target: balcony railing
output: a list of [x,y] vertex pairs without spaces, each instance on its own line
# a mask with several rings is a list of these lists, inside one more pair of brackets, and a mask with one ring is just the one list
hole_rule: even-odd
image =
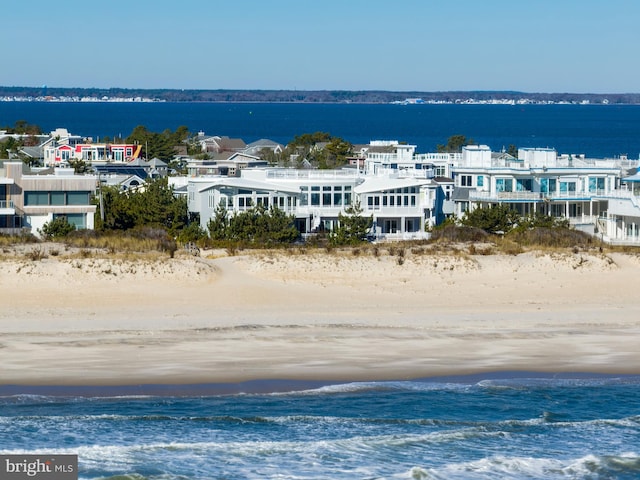
[[469,199],[478,201],[505,200],[509,200],[513,201],[517,200],[524,201],[539,201],[543,199],[542,193],[536,192],[525,191],[511,192],[496,192],[472,191],[469,194]]
[[[605,193],[602,189],[586,192],[581,191],[557,192],[552,193],[524,191],[510,192],[469,191],[469,199],[472,201],[540,201],[544,200],[581,199],[589,199],[595,197],[607,197],[614,196],[614,192]],[[628,195],[624,195],[623,198],[628,198]]]
[[12,209],[14,208],[14,204],[13,200],[0,200],[0,209],[8,209],[6,208]]

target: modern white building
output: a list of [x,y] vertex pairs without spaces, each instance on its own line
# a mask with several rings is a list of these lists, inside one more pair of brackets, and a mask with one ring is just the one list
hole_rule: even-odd
[[[333,230],[337,226],[339,214],[344,213],[346,207],[359,203],[363,210],[362,214],[373,218],[372,236],[376,238],[399,239],[426,238],[426,226],[433,226],[444,219],[443,205],[453,187],[453,181],[445,177],[435,178],[434,173],[437,169],[423,157],[414,155],[415,146],[401,145],[397,142],[371,142],[372,149],[367,152],[364,171],[357,169],[327,170],[268,168],[247,168],[240,171],[240,176],[235,178],[224,176],[202,176],[190,178],[187,189],[189,210],[200,215],[201,226],[206,229],[220,203],[231,214],[244,211],[256,205],[275,206],[295,217],[296,228],[304,235]],[[449,160],[448,156],[442,160],[445,165]]]
[[519,149],[517,158],[507,154],[491,152],[490,148],[484,145],[464,146],[461,159],[455,162],[453,173],[455,183],[454,200],[456,204],[455,213],[460,217],[467,210],[487,205],[508,204],[523,215],[539,213],[568,219],[572,225],[594,233],[597,218],[606,211],[610,194],[617,190],[622,173],[633,164],[626,159],[589,159],[581,155],[558,155],[554,149]]
[[636,245],[640,245],[640,172],[636,172],[635,174],[621,179],[621,188],[609,193],[606,197],[608,204],[607,209],[598,220],[598,231],[603,241],[613,244]]

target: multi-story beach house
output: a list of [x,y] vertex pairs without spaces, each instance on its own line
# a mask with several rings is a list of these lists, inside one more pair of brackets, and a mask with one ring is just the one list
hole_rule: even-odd
[[603,241],[613,244],[636,245],[640,245],[640,172],[636,171],[636,173],[621,179],[621,188],[615,190],[606,194],[606,199],[608,203],[607,209],[598,220],[597,229]]
[[582,155],[558,155],[555,150],[547,148],[519,148],[517,158],[502,152],[493,152],[486,145],[472,145],[463,147],[461,156],[455,159],[452,169],[455,184],[454,199],[456,216],[462,216],[466,210],[494,204],[507,204],[523,215],[539,213],[568,219],[572,225],[591,233],[595,232],[597,220],[607,209],[612,192],[617,191],[622,173],[638,162],[630,162],[624,157],[617,159],[589,159]]
[[[241,169],[236,177],[216,175],[197,175],[198,170],[193,169],[187,185],[189,210],[200,215],[201,226],[205,229],[220,203],[231,214],[244,211],[256,205],[275,206],[295,217],[296,226],[303,235],[332,230],[337,224],[339,214],[344,213],[346,207],[359,202],[364,214],[373,218],[372,236],[376,238],[398,239],[425,238],[427,226],[435,225],[445,217],[444,206],[450,199],[454,181],[444,176],[435,177],[436,171],[445,174],[448,170],[450,156],[429,157],[415,155],[415,146],[393,142],[372,142],[366,158],[364,170],[349,168],[337,170],[291,169],[261,167]],[[437,167],[433,160],[440,162]]]
[[79,229],[93,229],[96,206],[91,203],[91,197],[96,191],[96,177],[91,175],[82,176],[74,175],[73,169],[55,169],[55,173],[22,173],[26,166],[21,162],[4,162],[0,168],[0,233],[15,234],[25,231],[37,235],[44,224],[60,216],[66,217],[68,221]]

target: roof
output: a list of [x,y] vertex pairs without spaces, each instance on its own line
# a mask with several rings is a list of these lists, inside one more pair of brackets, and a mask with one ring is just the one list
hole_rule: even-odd
[[119,164],[106,164],[104,165],[96,165],[95,168],[98,173],[115,173],[127,175],[136,175],[144,180],[149,176],[143,167],[133,166],[126,164],[125,165]]
[[469,200],[470,196],[470,192],[473,188],[461,188],[459,187],[454,189],[452,196],[452,200]]
[[632,175],[621,179],[622,182],[640,182],[640,171]]
[[246,147],[245,142],[241,139],[237,138],[221,137],[217,143],[221,148],[232,149],[242,149]]
[[246,148],[259,147],[271,147],[282,146],[282,145],[272,140],[268,139],[260,139],[245,145],[248,147]]
[[453,183],[454,181],[452,178],[448,177],[440,176],[436,176],[438,177],[434,177],[433,180],[438,183]]
[[427,185],[431,185],[432,183],[431,179],[417,178],[406,178],[370,177],[365,179],[363,182],[354,188],[354,192],[359,194],[377,192],[381,191],[407,187],[413,187]]
[[156,156],[149,161],[148,162],[149,166],[157,168],[158,167],[166,167],[168,164],[160,159],[159,160]]
[[32,158],[42,158],[43,156],[43,148],[40,146],[27,146],[19,148],[21,149],[19,150],[26,155]]
[[297,194],[300,193],[300,188],[279,184],[275,184],[272,182],[262,182],[235,177],[221,177],[213,179],[202,187],[197,190],[200,193],[219,186],[252,190],[276,191],[293,194]]

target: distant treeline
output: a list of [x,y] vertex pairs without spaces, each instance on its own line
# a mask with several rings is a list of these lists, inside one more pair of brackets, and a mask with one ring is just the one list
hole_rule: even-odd
[[360,91],[334,90],[236,90],[221,89],[215,90],[148,89],[101,88],[69,88],[0,86],[0,97],[24,97],[39,98],[48,96],[57,97],[133,98],[138,97],[162,101],[177,102],[288,102],[311,103],[383,103],[400,102],[410,98],[420,98],[426,102],[462,102],[470,100],[482,101],[503,100],[517,100],[525,99],[535,102],[566,102],[579,103],[585,101],[592,103],[627,104],[640,104],[640,93],[593,94],[589,93],[534,93],[511,91],[449,91],[431,92],[409,91],[402,92],[366,90]]

